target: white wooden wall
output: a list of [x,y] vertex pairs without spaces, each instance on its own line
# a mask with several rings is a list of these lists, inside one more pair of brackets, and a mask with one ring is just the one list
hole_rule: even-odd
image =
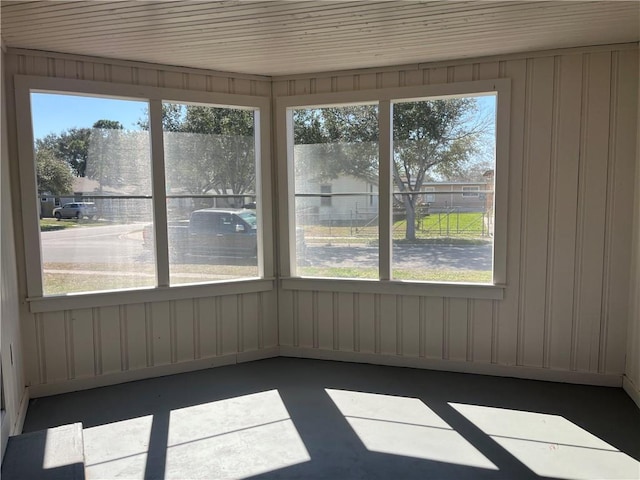
[[[31,314],[22,303],[20,324],[23,339],[24,377],[32,397],[280,354],[364,361],[613,384],[619,385],[625,368],[634,167],[637,131],[638,48],[630,45],[493,59],[340,74],[270,79],[32,52],[9,49],[6,56],[8,92],[13,91],[12,73],[263,96],[277,96],[465,81],[508,77],[512,79],[507,284],[503,301],[426,296],[285,290],[229,295],[204,297]],[[20,224],[16,224],[16,255],[18,270],[18,299],[25,299],[24,249]],[[7,98],[8,138],[15,138],[15,104]],[[13,186],[17,184],[15,142],[9,142]],[[12,191],[15,204],[20,192]]]
[[[632,267],[630,287],[629,320],[627,339],[627,353],[624,388],[640,408],[640,186],[635,193],[633,224],[633,244]],[[635,185],[640,185],[640,133],[637,138]],[[638,99],[638,111],[640,117],[640,99]]]
[[[0,213],[0,242],[1,246],[0,265],[0,293],[1,297],[0,312],[0,335],[2,359],[2,376],[6,414],[2,421],[0,448],[0,458],[4,452],[8,436],[20,433],[26,412],[28,397],[24,385],[22,344],[19,325],[20,315],[17,287],[17,270],[14,244],[13,211],[11,200],[11,183],[9,170],[8,135],[6,116],[6,99],[3,80],[0,75],[0,86],[2,113],[0,151],[0,194],[2,209]],[[5,55],[2,51],[1,65],[4,72]]]
[[[215,287],[211,287],[211,296],[123,305],[31,313],[25,305],[21,321],[25,363],[25,380],[32,397],[106,384],[277,355],[276,291],[218,296]],[[254,76],[233,76],[219,73],[114,61],[9,49],[6,60],[10,93],[13,91],[12,74],[21,74],[183,89],[187,90],[260,96],[270,96],[271,79]],[[17,224],[17,257],[20,268],[20,298],[25,298],[24,257],[21,227]],[[13,98],[8,107],[9,122],[15,124]],[[13,172],[17,172],[14,143],[11,152]],[[20,192],[13,191],[15,200]]]
[[274,81],[274,96],[281,96],[435,84],[511,77],[512,85],[510,139],[507,286],[503,300],[353,293],[340,288],[334,292],[280,291],[279,338],[283,354],[452,369],[604,383],[620,385],[625,361],[634,164],[637,132],[638,50],[636,45],[533,54],[478,61],[457,62],[393,69],[285,78]]

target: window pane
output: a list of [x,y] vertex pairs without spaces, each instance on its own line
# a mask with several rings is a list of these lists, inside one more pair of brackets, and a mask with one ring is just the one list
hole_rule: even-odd
[[393,251],[392,276],[396,279],[470,283],[491,283],[493,278],[493,245],[496,95],[393,103]]
[[258,238],[256,200],[256,156],[254,128],[254,111],[248,110],[168,103],[163,103],[163,118],[168,224],[170,279],[172,285],[259,276],[257,261]]
[[143,247],[143,227],[152,222],[150,145],[148,132],[142,127],[148,125],[148,106],[146,102],[55,94],[33,93],[31,96],[40,215],[44,294],[57,294],[150,286],[155,286],[155,255]]
[[293,110],[294,136],[293,160],[295,175],[294,189],[296,241],[296,271],[299,276],[358,278],[378,278],[379,265],[378,240],[378,135],[377,106],[371,105],[351,106]]

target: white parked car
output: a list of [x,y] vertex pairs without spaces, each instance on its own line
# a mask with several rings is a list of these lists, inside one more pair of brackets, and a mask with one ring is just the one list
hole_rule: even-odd
[[76,202],[64,204],[62,207],[55,208],[52,213],[57,220],[64,218],[72,218],[81,219],[86,217],[95,219],[97,216],[97,208],[93,202]]

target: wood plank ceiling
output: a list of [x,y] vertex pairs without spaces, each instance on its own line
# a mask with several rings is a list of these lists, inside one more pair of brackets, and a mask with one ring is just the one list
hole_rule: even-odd
[[4,43],[8,46],[242,73],[274,76],[427,62],[557,48],[639,41],[640,37],[640,1],[535,1],[521,2],[499,1],[223,1],[125,1],[1,1],[1,32]]

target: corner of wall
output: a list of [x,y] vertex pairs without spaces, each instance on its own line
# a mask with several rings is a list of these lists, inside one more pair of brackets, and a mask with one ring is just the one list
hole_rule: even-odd
[[[628,324],[624,388],[640,409],[640,287],[640,134],[636,136],[636,161],[633,225],[633,235],[629,297]],[[638,110],[637,121],[640,121],[640,85],[638,85]]]

